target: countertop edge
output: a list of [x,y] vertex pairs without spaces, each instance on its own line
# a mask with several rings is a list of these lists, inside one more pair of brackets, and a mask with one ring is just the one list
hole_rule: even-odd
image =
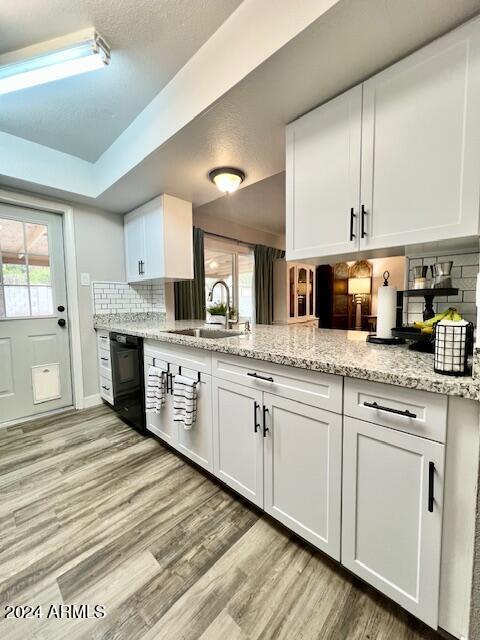
[[[286,356],[279,353],[271,352],[267,353],[257,352],[253,353],[238,346],[228,344],[228,337],[220,342],[197,338],[189,336],[180,336],[160,331],[153,336],[147,335],[145,331],[129,329],[130,334],[149,340],[192,347],[214,352],[239,356],[261,361],[315,371],[398,386],[473,400],[480,401],[480,383],[473,380],[467,383],[454,377],[446,377],[445,381],[438,381],[430,380],[423,382],[422,379],[400,374],[386,374],[380,371],[322,361],[317,359],[313,360],[303,357]],[[93,328],[100,330],[115,331],[114,327],[96,321]]]

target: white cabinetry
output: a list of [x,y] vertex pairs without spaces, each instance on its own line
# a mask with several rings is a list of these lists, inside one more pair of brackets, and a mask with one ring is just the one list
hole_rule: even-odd
[[[313,404],[341,409],[341,377],[297,371],[297,380],[291,368],[262,363],[256,369],[254,361],[232,356],[214,355],[214,375],[222,375],[222,379],[213,377],[214,470],[217,477],[259,506],[268,513],[336,560],[340,558],[342,424],[342,415],[319,408]],[[289,399],[296,396],[312,405]],[[305,380],[309,373],[313,376],[309,385]]]
[[265,480],[264,497],[265,511],[323,551],[335,559],[340,560],[341,490],[342,431],[342,416],[266,393],[263,401],[266,412],[265,425],[267,430],[264,440],[264,476]]
[[138,282],[159,279],[170,281],[189,279],[193,278],[193,248],[192,205],[188,202],[165,194],[156,198],[126,215],[124,220],[125,247],[127,282]]
[[361,202],[365,208],[365,235],[359,242],[362,250],[400,246],[477,235],[479,226],[480,171],[480,22],[477,21],[444,37],[370,79],[364,85],[362,128],[362,167]]
[[480,160],[480,20],[475,20],[443,37],[291,124],[287,128],[287,210],[286,239],[288,260],[303,260],[348,254],[358,250],[394,249],[414,244],[477,236],[479,228]]
[[438,613],[443,494],[444,448],[442,444],[385,427],[346,417],[344,421],[343,472],[342,564],[431,626],[437,627]]
[[262,392],[234,383],[213,378],[213,422],[214,444],[214,471],[216,476],[258,506],[263,508],[263,433],[261,424],[262,402]]
[[358,245],[358,211],[360,199],[360,155],[362,87],[358,86],[296,121],[287,127],[286,186],[286,260],[302,260],[307,258],[340,254],[354,251]]
[[108,331],[103,331],[97,331],[97,350],[99,377],[99,389],[101,398],[113,406],[113,392],[112,375],[110,349],[110,341]]
[[[176,449],[181,453],[209,471],[213,471],[212,409],[212,379],[205,364],[205,359],[196,359],[191,353],[197,350],[179,348],[177,356],[174,349],[158,348],[146,345],[144,357],[145,365],[145,379],[147,379],[149,366],[153,364],[165,372],[168,380],[168,387],[164,405],[158,414],[147,411],[146,420],[147,429]],[[190,430],[185,430],[181,423],[173,421],[173,392],[174,378],[177,373],[199,381],[197,385],[197,419]]]

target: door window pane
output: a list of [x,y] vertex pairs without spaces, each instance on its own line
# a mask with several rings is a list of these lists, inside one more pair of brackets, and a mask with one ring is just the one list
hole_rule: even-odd
[[53,311],[52,292],[51,287],[45,286],[31,286],[30,289],[31,311],[31,316],[41,316],[52,315]]
[[26,223],[25,226],[25,232],[26,252],[29,254],[34,254],[48,256],[48,232],[47,225]]
[[29,282],[31,286],[46,285],[50,285],[51,281],[50,266],[32,266],[29,258],[29,265],[28,269],[29,273]]
[[2,252],[15,253],[25,253],[23,223],[18,221],[8,219],[0,218],[0,249]]
[[41,316],[54,314],[52,278],[48,249],[48,228],[45,224],[24,223],[20,221],[0,217],[0,286],[0,311],[0,318]]
[[2,264],[3,280],[4,284],[15,285],[28,285],[27,274],[26,259],[24,254],[2,253]]
[[4,286],[5,305],[6,315],[8,317],[16,317],[29,316],[30,314],[29,295],[27,286]]

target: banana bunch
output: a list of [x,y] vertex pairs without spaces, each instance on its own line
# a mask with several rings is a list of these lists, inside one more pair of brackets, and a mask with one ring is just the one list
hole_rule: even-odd
[[460,321],[464,318],[458,313],[457,309],[450,307],[445,311],[436,315],[432,318],[426,321],[420,322],[415,322],[414,325],[417,328],[421,329],[421,332],[425,334],[433,334],[433,329],[435,324],[442,320],[448,320],[456,322]]

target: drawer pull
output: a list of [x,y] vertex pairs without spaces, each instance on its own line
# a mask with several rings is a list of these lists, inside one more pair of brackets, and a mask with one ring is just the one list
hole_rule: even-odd
[[433,513],[434,501],[434,481],[435,467],[434,462],[429,461],[429,474],[428,497],[428,511]]
[[261,380],[273,383],[274,381],[273,377],[267,376],[262,376],[255,372],[247,372],[247,375]]
[[111,390],[109,389],[111,388],[104,385],[102,385],[102,389],[106,390],[107,391]]
[[101,360],[109,362],[108,361],[109,359],[105,357],[101,357]]
[[417,415],[409,411],[408,409],[404,410],[400,410],[380,405],[376,402],[368,402],[364,401],[364,406],[369,408],[373,408],[380,411],[383,411],[403,416],[410,418],[417,418]]

